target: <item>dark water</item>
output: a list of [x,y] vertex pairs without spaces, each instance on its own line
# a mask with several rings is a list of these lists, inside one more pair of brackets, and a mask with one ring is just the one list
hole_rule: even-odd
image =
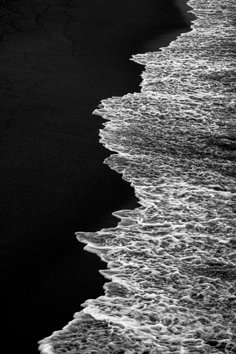
[[133,190],[121,177],[102,163],[109,154],[98,142],[98,131],[102,126],[102,119],[90,115],[102,98],[120,96],[128,92],[139,91],[140,75],[142,67],[128,60],[131,55],[146,50],[145,43],[171,30],[180,29],[187,25],[171,1],[120,1],[115,3],[108,1],[48,1],[32,3],[28,1],[7,1],[0,4],[1,24],[0,62],[1,90],[1,131],[0,135],[1,181],[0,189],[1,207],[1,255],[5,271],[1,277],[2,291],[1,312],[5,326],[3,349],[5,354],[22,353],[27,354],[37,353],[37,341],[65,325],[79,309],[79,305],[87,299],[96,297],[103,293],[102,287],[104,280],[97,270],[105,267],[99,258],[84,251],[74,235],[75,230],[93,231],[116,224],[116,219],[110,216],[112,211],[137,206]]

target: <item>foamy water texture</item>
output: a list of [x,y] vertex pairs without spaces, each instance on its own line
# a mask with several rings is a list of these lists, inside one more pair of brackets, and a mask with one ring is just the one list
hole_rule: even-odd
[[110,281],[104,285],[105,295],[85,301],[83,310],[75,314],[75,319],[65,327],[40,342],[41,353],[62,353],[141,354],[236,353],[236,238],[235,234],[236,190],[236,177],[235,72],[236,5],[235,0],[190,0],[188,4],[193,8],[196,19],[192,24],[191,31],[180,36],[167,47],[156,52],[134,55],[132,60],[146,66],[143,76],[141,92],[104,100],[94,113],[106,119],[105,127],[100,133],[102,144],[115,153],[104,161],[113,169],[122,174],[123,178],[131,183],[140,202],[140,206],[134,210],[123,210],[113,213],[120,221],[117,227],[101,230],[97,232],[77,232],[78,241],[86,244],[85,250],[95,253],[108,264],[108,269],[99,271]]

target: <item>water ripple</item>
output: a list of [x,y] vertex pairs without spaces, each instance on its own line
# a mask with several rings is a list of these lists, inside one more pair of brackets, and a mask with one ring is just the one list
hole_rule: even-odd
[[109,353],[142,354],[236,353],[236,238],[235,233],[236,191],[235,182],[236,178],[235,73],[235,4],[233,0],[225,0],[223,5],[220,0],[190,0],[189,4],[197,18],[192,24],[192,31],[181,35],[167,47],[156,52],[134,55],[132,60],[145,66],[141,88],[141,92],[103,100],[94,114],[102,116],[106,121],[104,129],[100,131],[101,143],[115,153],[104,161],[133,186],[140,205],[136,210],[123,210],[112,213],[120,220],[116,227],[95,232],[76,232],[77,240],[86,244],[85,250],[96,253],[109,267],[99,272],[110,281],[104,285],[105,295],[85,301],[83,311],[76,314],[74,320],[62,330],[41,342],[41,353],[49,353],[49,348],[54,353]]

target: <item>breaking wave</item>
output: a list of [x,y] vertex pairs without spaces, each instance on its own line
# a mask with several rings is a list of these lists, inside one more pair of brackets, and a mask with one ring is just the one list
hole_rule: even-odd
[[86,245],[84,249],[97,254],[109,267],[99,272],[110,281],[104,285],[105,295],[85,301],[83,310],[75,314],[75,319],[65,327],[40,342],[41,353],[56,353],[143,354],[236,353],[236,238],[235,234],[236,218],[236,180],[235,69],[235,15],[236,5],[234,0],[190,0],[188,4],[193,8],[196,19],[192,24],[191,31],[180,36],[167,47],[156,52],[134,55],[132,60],[145,66],[141,88],[141,92],[103,100],[93,114],[102,116],[107,121],[100,132],[101,142],[104,146],[115,153],[104,161],[134,187],[140,206],[133,210],[121,210],[113,213],[120,221],[116,227],[101,230],[97,232],[76,232],[77,239]]

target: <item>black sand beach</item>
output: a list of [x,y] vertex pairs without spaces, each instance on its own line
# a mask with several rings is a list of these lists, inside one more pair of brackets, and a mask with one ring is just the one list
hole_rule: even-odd
[[91,114],[98,105],[101,99],[113,96],[121,96],[129,92],[139,91],[140,75],[144,68],[128,60],[134,54],[148,50],[148,43],[158,46],[158,38],[169,33],[187,30],[188,26],[178,9],[171,0],[145,0],[113,1],[108,0],[34,1],[10,1],[0,2],[0,93],[1,107],[0,158],[1,180],[0,185],[1,211],[1,244],[0,248],[3,270],[1,277],[2,292],[1,313],[5,329],[1,346],[3,354],[37,354],[37,341],[66,325],[85,300],[102,295],[104,279],[97,271],[105,267],[98,257],[85,251],[74,235],[74,231],[93,231],[116,224],[116,219],[111,216],[112,211],[137,206],[133,190],[121,177],[104,165],[103,161],[110,153],[99,144],[98,130],[102,128],[103,120]]

